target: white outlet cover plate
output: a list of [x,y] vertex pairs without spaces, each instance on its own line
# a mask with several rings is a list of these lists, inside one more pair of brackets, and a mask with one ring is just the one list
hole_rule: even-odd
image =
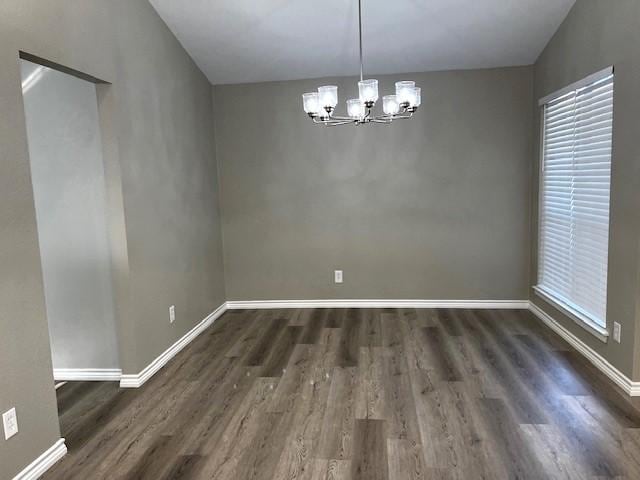
[[175,306],[171,306],[169,309],[170,324],[174,322],[176,317],[175,316]]
[[17,416],[15,408],[13,408],[6,412],[2,416],[3,420],[3,424],[5,436],[5,440],[7,440],[18,433],[18,429]]
[[614,329],[613,333],[614,341],[620,343],[621,339],[621,326],[619,323],[615,322],[614,323]]
[[343,271],[341,270],[335,270],[334,273],[334,279],[335,283],[339,284],[343,283]]

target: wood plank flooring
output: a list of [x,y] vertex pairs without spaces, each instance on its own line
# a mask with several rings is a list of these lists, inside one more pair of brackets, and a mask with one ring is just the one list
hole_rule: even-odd
[[69,383],[57,390],[62,432],[69,449],[68,455],[43,477],[47,479],[389,480],[440,479],[640,479],[640,410],[584,359],[526,311],[379,309],[315,309],[297,310],[231,311],[223,316],[139,390],[121,390],[113,383]]

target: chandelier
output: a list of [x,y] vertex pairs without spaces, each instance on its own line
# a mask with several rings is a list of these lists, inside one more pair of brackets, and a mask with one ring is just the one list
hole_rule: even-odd
[[359,33],[360,81],[358,82],[359,98],[347,100],[347,116],[341,116],[335,115],[335,109],[338,103],[338,87],[333,85],[319,87],[317,92],[306,93],[302,95],[304,110],[314,123],[329,126],[334,126],[351,124],[360,125],[374,123],[390,124],[397,119],[411,118],[421,104],[421,89],[412,81],[400,81],[395,84],[396,91],[395,95],[387,95],[382,97],[383,114],[376,115],[372,110],[379,98],[378,89],[378,81],[374,79],[363,79],[362,19],[362,0],[358,0]]

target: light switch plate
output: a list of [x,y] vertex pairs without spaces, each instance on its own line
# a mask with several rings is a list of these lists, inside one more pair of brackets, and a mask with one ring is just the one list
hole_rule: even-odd
[[18,433],[18,427],[16,410],[17,409],[13,408],[3,414],[2,417],[5,436],[5,440],[7,440]]
[[334,282],[337,284],[342,284],[343,282],[343,271],[341,270],[335,270],[334,273]]

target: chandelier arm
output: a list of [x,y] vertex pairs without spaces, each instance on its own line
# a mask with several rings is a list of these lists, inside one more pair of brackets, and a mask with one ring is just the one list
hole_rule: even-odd
[[325,126],[329,127],[338,126],[349,124],[358,123],[358,121],[353,119],[349,120],[341,121],[326,123],[325,122]]
[[331,118],[332,120],[345,121],[354,121],[356,120],[352,117],[346,116],[332,116]]
[[319,124],[325,124],[332,121],[336,121],[337,120],[333,117],[323,119],[319,117],[314,117],[313,120],[314,123]]
[[407,119],[412,118],[413,114],[414,113],[408,113],[404,114],[400,114],[386,115],[379,117],[380,118],[397,119]]
[[406,114],[380,115],[371,118],[371,121],[377,123],[386,123],[386,124],[390,123],[394,120],[409,119],[413,117],[413,113],[409,112]]
[[317,117],[313,118],[313,123],[321,125],[330,126],[334,126],[347,124],[356,122],[356,120],[352,118],[348,117],[332,117],[327,120],[322,120]]

